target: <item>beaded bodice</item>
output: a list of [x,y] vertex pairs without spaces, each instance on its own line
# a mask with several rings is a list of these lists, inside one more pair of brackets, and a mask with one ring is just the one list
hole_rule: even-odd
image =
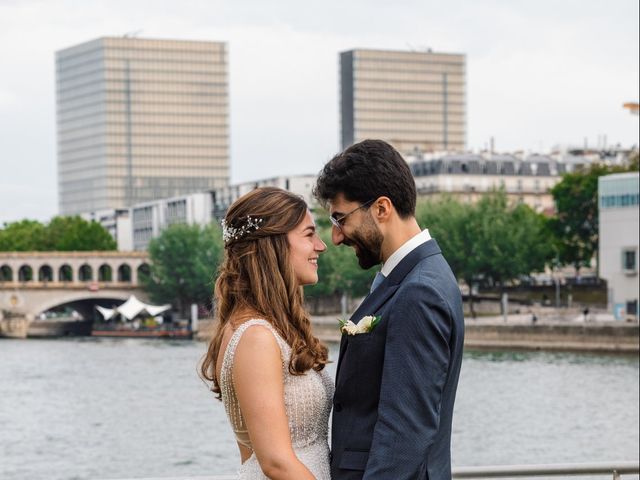
[[326,442],[328,433],[328,422],[334,389],[333,381],[325,370],[318,372],[310,370],[303,375],[292,375],[289,371],[291,348],[268,321],[261,319],[255,319],[244,322],[233,334],[228,344],[223,357],[220,376],[221,395],[225,410],[237,439],[240,444],[252,449],[247,429],[234,388],[232,371],[236,349],[244,332],[249,328],[256,325],[264,326],[272,332],[280,348],[281,353],[284,384],[285,404],[293,448],[301,448],[319,441]]

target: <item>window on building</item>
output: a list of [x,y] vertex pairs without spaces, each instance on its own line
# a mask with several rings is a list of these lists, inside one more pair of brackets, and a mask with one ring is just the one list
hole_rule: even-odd
[[638,301],[637,299],[635,300],[626,302],[626,311],[627,315],[633,315],[633,316],[637,315],[638,311]]
[[637,254],[636,249],[624,249],[622,253],[623,270],[627,272],[636,272],[637,268],[636,266],[637,260]]

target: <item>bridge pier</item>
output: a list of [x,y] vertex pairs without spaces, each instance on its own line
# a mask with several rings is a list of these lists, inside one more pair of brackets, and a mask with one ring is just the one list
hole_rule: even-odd
[[11,317],[7,318],[0,318],[0,337],[15,338],[26,338],[29,327],[33,320],[26,317]]

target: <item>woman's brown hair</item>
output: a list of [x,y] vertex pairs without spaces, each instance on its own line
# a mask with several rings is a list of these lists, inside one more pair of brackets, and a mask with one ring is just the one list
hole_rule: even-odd
[[302,197],[278,188],[265,187],[256,189],[237,200],[229,209],[225,218],[225,252],[215,285],[214,294],[216,309],[217,328],[201,366],[201,374],[203,378],[212,382],[212,390],[220,396],[220,388],[216,374],[216,365],[225,328],[231,320],[248,320],[247,312],[253,317],[263,318],[270,322],[292,349],[291,359],[288,367],[291,374],[300,375],[311,369],[321,371],[328,361],[328,349],[311,333],[311,325],[308,312],[304,309],[302,288],[297,281],[291,264],[287,234],[302,222],[308,209]]

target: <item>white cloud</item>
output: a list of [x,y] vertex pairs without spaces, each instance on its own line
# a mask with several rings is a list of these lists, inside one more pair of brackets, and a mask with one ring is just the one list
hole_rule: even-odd
[[621,103],[638,99],[638,2],[629,0],[597,1],[510,0],[454,1],[401,0],[397,2],[363,0],[312,2],[239,0],[232,2],[205,0],[168,1],[88,0],[24,1],[0,2],[0,60],[4,69],[0,79],[0,144],[3,148],[0,169],[0,221],[28,216],[40,217],[52,214],[56,206],[55,145],[54,51],[101,36],[118,35],[140,30],[143,37],[205,39],[229,42],[232,172],[235,181],[288,173],[316,172],[339,147],[338,74],[338,51],[361,47],[402,49],[430,47],[437,51],[466,53],[468,64],[468,143],[471,148],[483,147],[493,135],[500,149],[537,149],[559,143],[581,143],[586,135],[594,144],[598,135],[606,134],[611,143],[638,144],[638,120],[622,109]]

